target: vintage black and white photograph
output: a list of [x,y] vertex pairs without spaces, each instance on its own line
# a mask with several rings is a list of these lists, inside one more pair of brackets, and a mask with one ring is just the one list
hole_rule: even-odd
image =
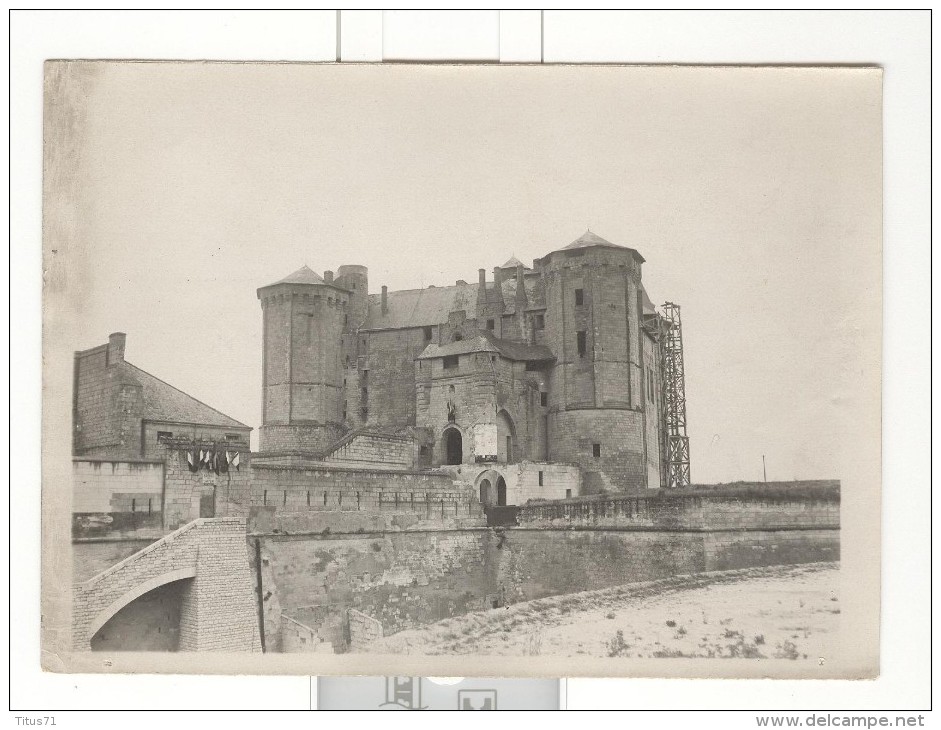
[[51,671],[175,670],[344,673],[390,671],[406,662],[414,674],[559,676],[653,676],[872,677],[879,673],[882,75],[878,68],[161,63],[62,60],[46,62],[44,110],[44,662]]

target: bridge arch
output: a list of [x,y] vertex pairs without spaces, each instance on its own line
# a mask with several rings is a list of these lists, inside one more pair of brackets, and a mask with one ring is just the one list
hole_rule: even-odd
[[105,624],[123,608],[139,597],[155,589],[172,582],[196,577],[196,566],[193,565],[164,573],[136,585],[110,604],[93,618],[86,633],[87,639],[90,647],[92,639]]

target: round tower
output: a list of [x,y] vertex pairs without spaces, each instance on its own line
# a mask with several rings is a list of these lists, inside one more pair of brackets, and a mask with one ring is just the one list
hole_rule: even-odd
[[550,460],[578,463],[584,469],[586,491],[643,488],[647,479],[640,324],[642,315],[640,282],[642,257],[635,251],[609,242],[589,232],[568,246],[549,254],[538,262],[546,287],[545,341],[557,358],[550,375],[548,424]]
[[341,342],[350,296],[346,289],[325,280],[305,266],[284,279],[256,291],[263,309],[263,406],[260,451],[321,451],[342,436],[343,377],[341,359]]
[[363,326],[368,314],[368,270],[366,266],[358,265],[345,265],[338,267],[336,284],[349,291],[349,329],[356,330]]

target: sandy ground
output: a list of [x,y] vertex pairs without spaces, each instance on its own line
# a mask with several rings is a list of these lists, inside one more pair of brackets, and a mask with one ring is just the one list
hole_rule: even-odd
[[816,563],[698,574],[548,598],[470,614],[389,636],[370,646],[368,651],[385,653],[642,657],[701,657],[780,658],[810,661],[827,654],[826,646],[837,632],[840,611],[838,563]]

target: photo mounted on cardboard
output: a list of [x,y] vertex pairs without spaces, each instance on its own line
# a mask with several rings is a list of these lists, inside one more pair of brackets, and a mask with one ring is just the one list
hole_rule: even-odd
[[873,677],[878,673],[881,287],[881,70],[873,68],[387,65],[52,61],[45,68],[44,237],[43,662],[48,670],[487,676]]

